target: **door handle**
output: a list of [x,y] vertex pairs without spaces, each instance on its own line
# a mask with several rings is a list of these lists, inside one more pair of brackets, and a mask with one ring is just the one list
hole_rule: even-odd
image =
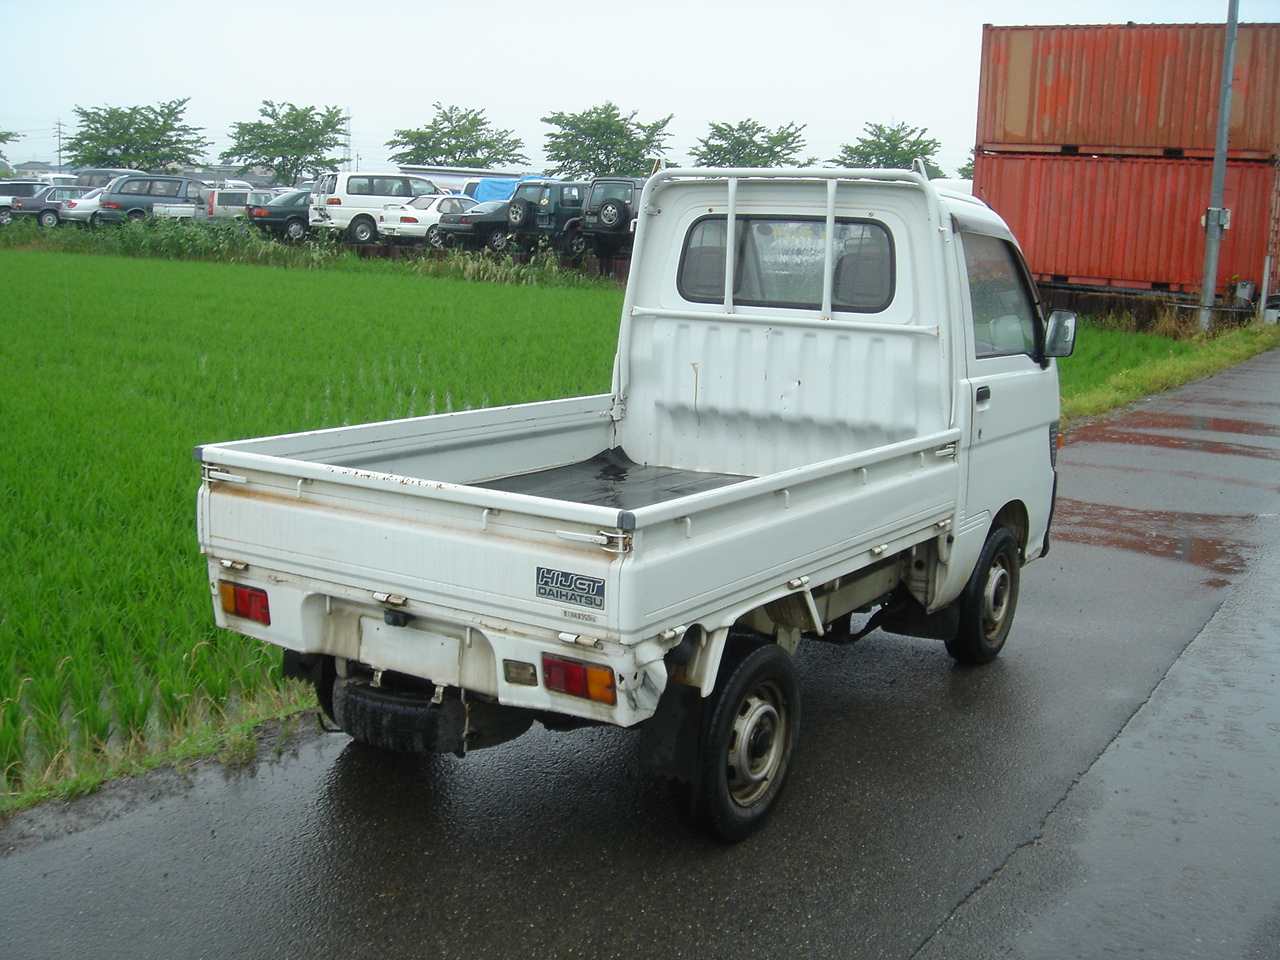
[[991,396],[991,390],[989,386],[984,385],[978,387],[976,391],[976,400],[981,403],[989,400]]

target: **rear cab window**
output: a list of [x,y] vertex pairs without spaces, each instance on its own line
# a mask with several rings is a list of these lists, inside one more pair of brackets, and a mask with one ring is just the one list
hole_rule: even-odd
[[[738,304],[771,307],[821,309],[824,300],[826,221],[820,218],[748,217],[736,218],[733,301]],[[831,299],[832,310],[873,314],[888,308],[896,289],[894,241],[887,227],[879,221],[841,218],[835,222]],[[708,216],[693,223],[686,237],[677,277],[677,286],[682,298],[695,302],[723,302],[724,294],[727,222],[724,216]]]

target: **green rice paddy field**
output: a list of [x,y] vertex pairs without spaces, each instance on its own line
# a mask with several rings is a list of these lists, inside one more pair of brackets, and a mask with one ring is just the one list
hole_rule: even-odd
[[[0,249],[5,292],[0,324],[0,430],[0,812],[55,789],[65,793],[196,742],[208,745],[237,725],[298,708],[308,694],[279,677],[278,656],[262,645],[216,629],[193,523],[198,470],[191,449],[205,442],[606,391],[623,293],[611,287],[543,288],[393,274],[298,269]],[[1273,327],[1197,344],[1085,326],[1076,355],[1061,364],[1065,411],[1086,414],[1208,372],[1280,343]]]

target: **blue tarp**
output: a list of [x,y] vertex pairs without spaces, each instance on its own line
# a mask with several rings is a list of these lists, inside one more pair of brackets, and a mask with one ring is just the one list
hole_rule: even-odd
[[498,200],[506,200],[512,197],[518,184],[527,180],[549,180],[554,178],[538,176],[527,176],[518,178],[479,178],[475,191],[470,195],[479,202]]

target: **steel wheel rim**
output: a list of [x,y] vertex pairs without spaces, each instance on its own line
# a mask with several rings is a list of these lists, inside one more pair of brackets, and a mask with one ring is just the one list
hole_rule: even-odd
[[758,802],[770,789],[784,765],[790,722],[785,695],[779,686],[770,680],[760,684],[743,699],[732,727],[726,761],[726,774],[729,793],[738,805],[748,807]]
[[983,626],[986,636],[990,639],[996,638],[1008,616],[1011,593],[1011,575],[1009,570],[1007,557],[1000,555],[993,563],[989,571],[983,594]]

